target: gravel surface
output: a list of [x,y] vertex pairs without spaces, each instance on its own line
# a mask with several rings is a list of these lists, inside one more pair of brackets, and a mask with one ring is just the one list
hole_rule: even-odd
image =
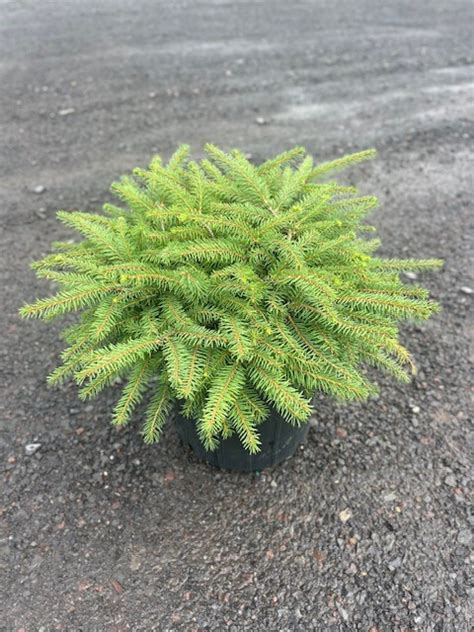
[[[472,230],[473,78],[472,67],[473,4],[462,0],[419,1],[335,0],[305,1],[156,0],[2,1],[0,7],[2,162],[0,173],[1,279],[0,524],[0,629],[5,631],[98,630],[407,631],[469,631],[473,622],[468,577],[471,538],[470,505],[472,426],[470,341],[472,337]],[[411,386],[401,387],[380,376],[381,396],[368,404],[342,406],[321,397],[305,448],[284,465],[257,475],[222,473],[198,462],[181,447],[171,427],[159,446],[144,447],[137,432],[139,420],[121,432],[109,426],[109,410],[118,393],[111,391],[92,404],[78,403],[73,386],[47,391],[44,377],[59,359],[58,326],[18,321],[17,307],[49,288],[28,270],[29,261],[45,253],[51,240],[69,235],[53,218],[58,207],[99,210],[112,180],[160,151],[167,157],[179,142],[190,142],[197,155],[209,139],[227,148],[238,145],[259,161],[298,142],[322,158],[376,145],[380,158],[349,173],[367,193],[379,194],[383,207],[374,220],[384,241],[383,254],[444,257],[445,269],[422,279],[443,306],[443,313],[421,326],[407,326],[402,333],[421,367]]]

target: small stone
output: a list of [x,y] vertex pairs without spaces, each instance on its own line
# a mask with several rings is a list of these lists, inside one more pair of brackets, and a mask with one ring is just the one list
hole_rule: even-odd
[[349,615],[345,609],[336,602],[336,607],[343,621],[347,622],[349,619]]
[[383,498],[385,502],[391,502],[395,501],[397,496],[395,491],[392,491],[384,496]]
[[444,480],[445,484],[450,487],[456,487],[457,483],[455,476],[453,474],[449,474]]
[[315,549],[313,554],[315,558],[319,565],[322,565],[324,562],[326,558],[326,554],[323,552],[317,549]]
[[148,96],[152,99],[156,97],[156,92],[150,92]]
[[468,529],[461,529],[459,533],[457,539],[458,543],[462,545],[469,546],[470,546],[472,539],[472,532]]
[[58,115],[61,116],[67,116],[74,113],[75,111],[75,109],[71,107],[69,108],[65,108],[58,111]]
[[36,194],[42,194],[47,189],[42,185],[38,185],[34,187],[33,192]]
[[471,288],[467,286],[462,286],[460,289],[461,292],[465,294],[469,295],[473,294],[474,290],[474,289]]
[[229,77],[233,75],[232,70],[228,69],[225,71],[225,75]]
[[255,120],[255,122],[259,125],[266,125],[268,124],[268,120],[262,117],[257,117]]
[[397,557],[390,561],[388,567],[389,565],[389,569],[393,571],[401,567],[402,563],[402,561],[400,557]]
[[111,584],[116,593],[120,594],[123,592],[123,588],[121,584],[118,580],[114,579],[116,580],[112,580]]
[[130,570],[134,571],[134,572],[139,570],[141,566],[142,563],[140,558],[138,555],[132,554],[131,559],[129,565]]
[[272,488],[276,488],[277,486],[277,482],[274,480],[273,479],[270,483],[270,485]]
[[407,278],[411,280],[415,280],[417,279],[417,275],[416,273],[407,271],[404,274]]
[[35,211],[35,215],[39,218],[41,219],[45,219],[46,217],[46,209],[43,207],[41,207]]
[[415,414],[419,414],[421,410],[419,406],[415,405],[411,406],[411,411]]
[[25,445],[24,451],[27,456],[31,456],[35,454],[41,447],[42,443],[32,443]]
[[347,508],[345,509],[339,513],[339,518],[341,522],[346,523],[352,517],[352,513],[350,509]]

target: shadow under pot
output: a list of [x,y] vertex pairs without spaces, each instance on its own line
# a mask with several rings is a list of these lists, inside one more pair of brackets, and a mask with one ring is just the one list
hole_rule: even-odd
[[294,426],[285,421],[279,413],[272,408],[270,415],[259,427],[261,443],[261,451],[256,454],[250,454],[244,447],[236,434],[226,439],[221,439],[219,446],[212,452],[205,449],[198,435],[195,420],[184,417],[178,408],[175,413],[174,420],[177,433],[183,444],[189,446],[197,457],[218,468],[246,472],[259,471],[282,462],[292,456],[298,447],[305,441],[309,427],[309,423],[305,423],[300,426]]

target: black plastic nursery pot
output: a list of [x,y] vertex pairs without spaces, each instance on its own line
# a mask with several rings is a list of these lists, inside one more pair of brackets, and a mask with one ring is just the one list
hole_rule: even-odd
[[184,445],[188,445],[199,459],[203,460],[216,467],[223,469],[247,472],[259,471],[277,464],[292,456],[296,450],[305,440],[308,432],[309,424],[305,423],[299,427],[291,425],[283,419],[279,413],[273,410],[268,418],[259,428],[261,443],[261,451],[253,455],[248,452],[241,443],[237,435],[221,440],[219,446],[212,452],[205,449],[197,433],[195,421],[185,417],[177,410],[174,417],[177,433]]

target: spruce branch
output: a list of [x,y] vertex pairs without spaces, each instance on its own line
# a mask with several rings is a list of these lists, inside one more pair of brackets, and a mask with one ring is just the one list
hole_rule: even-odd
[[155,388],[155,392],[148,406],[145,419],[142,430],[142,435],[145,443],[151,444],[157,441],[170,414],[173,404],[173,396],[169,385],[166,379],[166,372],[159,379]]

